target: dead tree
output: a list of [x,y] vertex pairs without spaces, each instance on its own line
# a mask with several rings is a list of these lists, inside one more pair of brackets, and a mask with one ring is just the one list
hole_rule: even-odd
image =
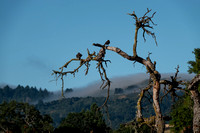
[[156,116],[155,119],[155,123],[156,131],[160,133],[164,132],[164,123],[163,118],[161,112],[159,101],[160,83],[160,78],[161,78],[160,74],[156,69],[156,61],[152,62],[149,56],[145,59],[141,57],[137,54],[137,41],[139,28],[143,30],[143,37],[145,41],[145,33],[152,36],[154,39],[157,46],[157,44],[156,37],[154,33],[148,30],[147,28],[153,29],[153,27],[149,24],[151,24],[155,25],[152,19],[154,16],[156,12],[153,13],[150,17],[146,15],[148,14],[152,11],[148,9],[147,8],[147,12],[141,17],[139,19],[135,13],[135,11],[134,13],[128,15],[132,16],[135,21],[135,27],[136,25],[135,32],[133,48],[133,55],[129,55],[125,52],[120,49],[120,48],[109,46],[107,46],[96,43],[93,44],[94,46],[101,47],[101,48],[115,52],[125,58],[131,61],[136,62],[137,62],[146,66],[147,71],[149,74],[152,81],[153,93],[153,105]]
[[191,94],[191,98],[192,98],[194,103],[193,108],[193,132],[196,133],[200,133],[200,94],[198,90],[198,88],[200,84],[200,74],[199,74],[195,76],[191,81],[188,86],[188,90],[190,90]]
[[[147,71],[147,73],[149,73],[151,81],[150,87],[154,88],[153,89],[153,105],[156,116],[154,118],[156,131],[160,133],[164,132],[164,122],[160,107],[159,99],[160,87],[160,78],[161,78],[160,74],[156,69],[156,61],[152,62],[149,56],[145,58],[140,57],[137,53],[137,47],[138,43],[137,42],[139,29],[143,30],[143,35],[144,41],[146,41],[145,36],[145,34],[152,36],[155,41],[156,45],[157,45],[156,37],[154,33],[149,30],[154,28],[150,24],[156,25],[152,20],[156,12],[155,12],[150,16],[147,15],[152,11],[148,9],[147,9],[146,13],[141,17],[137,17],[137,16],[134,11],[132,14],[128,15],[132,16],[135,22],[135,32],[133,48],[133,53],[134,54],[130,55],[123,51],[119,48],[111,46],[109,46],[110,42],[109,40],[104,43],[103,45],[98,43],[94,43],[93,45],[97,47],[100,47],[100,51],[97,55],[95,52],[91,54],[88,49],[88,56],[86,59],[82,59],[82,54],[78,53],[76,57],[77,58],[72,59],[62,66],[59,71],[54,71],[52,72],[62,79],[62,96],[63,94],[63,88],[64,84],[63,77],[70,73],[75,75],[75,74],[81,67],[85,65],[86,67],[86,73],[84,74],[87,74],[89,69],[90,63],[92,61],[96,61],[97,63],[97,67],[99,71],[100,76],[103,82],[103,84],[105,80],[106,82],[103,87],[108,89],[108,94],[106,99],[104,105],[106,104],[109,97],[110,81],[107,76],[106,73],[105,69],[103,65],[105,62],[105,66],[109,60],[105,60],[104,58],[107,50],[112,51],[120,55],[126,59],[130,61],[137,62],[145,66]],[[80,65],[75,69],[71,71],[64,71],[64,68],[68,68],[66,67],[73,61],[79,61]],[[141,117],[139,111],[138,113],[138,118]]]

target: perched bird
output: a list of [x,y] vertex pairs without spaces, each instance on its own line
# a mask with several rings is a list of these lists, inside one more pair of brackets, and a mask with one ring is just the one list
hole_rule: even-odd
[[109,45],[110,44],[110,40],[107,40],[105,43],[105,45]]
[[76,56],[76,58],[78,58],[80,60],[82,56],[82,55],[79,51]]

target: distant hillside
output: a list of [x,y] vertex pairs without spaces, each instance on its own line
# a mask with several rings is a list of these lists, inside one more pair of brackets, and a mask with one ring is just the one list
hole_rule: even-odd
[[[105,99],[105,97],[74,97],[70,98],[62,99],[46,103],[40,102],[35,106],[40,110],[40,112],[44,114],[48,114],[53,118],[54,122],[54,126],[58,126],[61,120],[67,116],[69,112],[79,112],[84,109],[89,109],[90,107],[93,103],[97,103],[98,106],[100,106],[104,103]],[[134,93],[130,94],[116,95],[110,97],[108,104],[108,106],[109,118],[108,120],[107,117],[106,108],[103,108],[104,117],[106,120],[107,124],[113,126],[111,127],[115,129],[120,127],[119,126],[120,124],[125,123],[134,119],[135,118],[137,101],[138,99],[138,93]],[[147,117],[151,115],[154,115],[154,111],[152,105],[148,100],[144,98],[144,101],[142,102],[143,108],[143,113],[144,117]],[[168,115],[170,111],[171,107],[171,105],[170,98],[163,100],[161,107],[164,115]],[[110,119],[111,123],[109,123],[109,119]]]
[[[105,97],[76,97],[61,99],[61,97],[57,97],[58,100],[53,101],[49,102],[43,102],[43,99],[45,99],[56,95],[51,92],[49,92],[45,89],[46,90],[39,89],[39,90],[35,88],[27,86],[26,87],[20,86],[16,87],[15,89],[11,89],[9,86],[5,86],[5,87],[0,89],[0,96],[1,104],[3,100],[7,101],[14,100],[23,102],[36,103],[35,105],[39,111],[43,114],[48,114],[52,117],[54,122],[54,126],[58,126],[61,120],[67,116],[69,112],[79,112],[84,109],[89,109],[92,104],[95,103],[100,106],[104,103],[105,99]],[[131,93],[127,94],[122,93],[122,94],[112,94],[108,102],[108,106],[109,118],[111,122],[112,126],[112,128],[118,128],[120,124],[120,123],[124,123],[133,120],[135,117],[136,109],[136,105],[138,98],[138,93]],[[143,104],[142,102],[144,109],[144,116],[151,115],[153,115],[154,112],[152,107],[152,103],[151,103],[146,99],[144,99]],[[162,107],[165,114],[169,113],[170,109],[170,104],[169,100],[165,100],[164,104],[162,104]],[[107,109],[103,108],[104,116],[106,120],[107,123],[110,124],[108,119],[107,116],[106,110]],[[133,89],[138,86],[130,86],[125,89],[125,90],[129,91]],[[66,90],[69,94],[73,92],[71,89],[66,89]]]
[[[78,89],[73,89],[69,88],[65,89],[65,94],[66,98],[61,100],[61,91],[55,92],[50,92],[46,89],[42,90],[35,87],[30,87],[28,86],[24,87],[19,85],[13,89],[8,86],[2,87],[0,89],[0,104],[4,101],[9,101],[14,100],[22,102],[26,102],[34,104],[38,108],[41,113],[51,115],[54,121],[54,125],[57,126],[63,118],[65,118],[69,112],[79,112],[83,109],[88,109],[93,103],[97,103],[100,107],[104,102],[106,96],[107,90],[102,90],[99,88],[100,84],[98,81],[97,83]],[[148,84],[148,80],[144,74],[132,76],[113,78],[111,80],[112,82],[109,102],[108,103],[108,107],[109,117],[111,121],[112,127],[115,128],[119,127],[119,123],[124,123],[134,119],[136,111],[136,105],[138,98],[138,94],[142,88],[143,88]],[[145,97],[142,103],[144,116],[147,117],[147,115],[155,115],[152,107],[152,100],[150,103]],[[170,97],[166,97],[163,101],[161,107],[164,115],[169,114],[171,107],[171,101]],[[193,76],[186,74],[182,74],[178,76],[185,80],[190,80]],[[106,119],[109,125],[109,121],[107,118],[106,111],[104,107],[103,111]],[[165,74],[166,75],[161,77],[165,78],[169,78],[171,74]]]

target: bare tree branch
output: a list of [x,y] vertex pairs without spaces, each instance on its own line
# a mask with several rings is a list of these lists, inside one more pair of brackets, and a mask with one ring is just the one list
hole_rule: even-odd
[[141,106],[141,102],[144,96],[144,93],[150,89],[153,85],[151,82],[147,87],[140,92],[139,97],[137,104],[136,118],[137,121],[143,121],[142,110]]
[[[111,83],[107,76],[106,71],[103,65],[104,62],[107,67],[107,62],[110,62],[110,60],[104,60],[104,59],[106,52],[104,47],[110,44],[110,42],[111,41],[107,40],[100,50],[98,54],[96,56],[96,53],[94,52],[91,54],[89,50],[87,48],[87,53],[88,55],[86,59],[82,59],[82,55],[81,53],[77,53],[76,58],[74,58],[65,63],[62,67],[58,68],[61,70],[59,71],[57,71],[53,70],[53,74],[59,75],[57,76],[60,77],[62,82],[62,88],[61,86],[62,92],[62,97],[64,97],[64,81],[63,76],[66,76],[69,72],[69,74],[73,74],[75,77],[75,72],[76,74],[83,65],[85,65],[86,66],[85,75],[87,75],[89,70],[91,60],[92,61],[96,61],[97,63],[98,72],[99,72],[101,79],[103,83],[101,87],[103,89],[105,89],[107,87],[108,90],[107,95],[105,102],[102,106],[103,106],[108,103],[107,102],[109,98],[110,84]],[[64,69],[67,69],[68,65],[74,61],[79,61],[80,63],[78,67],[73,70],[64,71]],[[106,82],[104,85],[104,81],[106,81]]]
[[135,30],[135,34],[133,48],[133,54],[136,58],[137,54],[137,50],[136,52],[137,44],[137,39],[138,31],[141,27],[143,30],[143,35],[144,41],[146,41],[145,37],[145,33],[152,36],[155,41],[155,42],[157,46],[157,43],[155,33],[152,32],[146,29],[146,28],[150,28],[153,29],[152,25],[151,27],[150,25],[150,21],[153,25],[157,25],[152,21],[152,19],[154,16],[156,12],[153,13],[151,17],[150,17],[146,15],[152,11],[147,8],[147,12],[143,15],[143,17],[138,18],[135,14],[135,12],[131,13],[133,14],[127,14],[134,17],[132,18],[135,19],[135,23],[136,27]]

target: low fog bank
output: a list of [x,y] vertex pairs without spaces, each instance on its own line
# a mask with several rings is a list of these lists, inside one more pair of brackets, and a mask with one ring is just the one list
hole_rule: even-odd
[[[110,95],[114,95],[115,88],[120,88],[127,91],[124,92],[127,93],[132,93],[139,92],[141,88],[144,88],[148,83],[149,75],[144,73],[139,73],[141,74],[136,74],[124,76],[122,76],[110,78],[111,84],[110,91]],[[94,82],[84,87],[78,88],[71,88],[74,90],[71,92],[65,93],[65,97],[67,98],[76,97],[85,97],[89,96],[96,97],[106,97],[107,95],[107,88],[106,88],[103,90],[100,88],[102,84],[101,80]],[[43,100],[45,101],[43,102],[49,102],[54,100],[58,100],[62,98],[61,95],[61,89],[60,91],[54,92],[54,94],[53,96]],[[181,73],[179,74],[178,75],[178,80],[182,80],[189,81],[195,76],[192,74]],[[161,74],[161,79],[169,79],[170,81],[170,76],[174,76],[174,73],[165,73]]]

